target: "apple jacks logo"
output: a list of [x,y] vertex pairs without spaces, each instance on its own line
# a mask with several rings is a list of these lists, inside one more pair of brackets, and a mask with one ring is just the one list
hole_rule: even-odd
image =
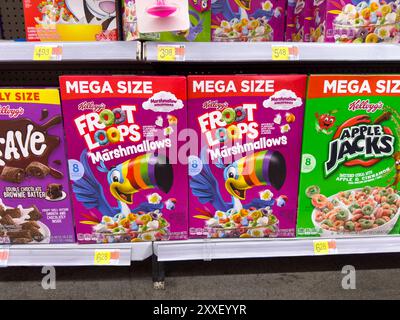
[[392,156],[394,152],[395,138],[390,129],[379,124],[358,124],[347,127],[341,127],[335,135],[333,140],[329,143],[329,160],[325,162],[325,175],[328,176],[334,172],[342,164],[349,167],[358,165],[366,167],[372,166],[379,162],[382,158]]

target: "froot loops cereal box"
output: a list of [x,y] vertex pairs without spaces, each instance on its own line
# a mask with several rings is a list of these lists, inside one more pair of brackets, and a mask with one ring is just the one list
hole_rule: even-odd
[[237,76],[192,76],[188,78],[189,128],[195,131],[199,146],[191,150],[188,160],[189,174],[189,237],[230,238],[269,237],[295,237],[302,128],[306,81],[306,75],[239,75]]
[[212,41],[221,42],[246,41],[250,42],[257,41],[284,41],[286,0],[214,0],[211,5],[212,21]]
[[379,1],[375,0],[364,1],[356,0],[344,0],[340,1],[326,0],[326,10],[322,10],[317,14],[322,14],[321,21],[325,20],[326,25],[321,27],[323,28],[317,32],[323,35],[326,42],[357,43],[399,43],[400,37],[399,33],[400,29],[400,0]]
[[187,166],[180,163],[178,133],[182,128],[186,128],[187,117],[186,110],[186,77],[94,76],[66,76],[60,78],[65,125],[72,195],[78,241],[82,243],[106,243],[186,239],[187,235]]
[[27,41],[109,41],[118,40],[118,13],[116,0],[66,0],[62,1],[48,0],[23,0]]
[[338,75],[326,76],[310,76],[305,118],[304,137],[303,141],[299,209],[297,229],[298,236],[318,236],[327,237],[384,235],[399,233],[400,197],[399,189],[400,175],[400,114],[398,106],[400,99],[400,76],[392,75],[356,76]]
[[68,178],[68,168],[65,145],[59,93],[58,89],[2,88],[0,92],[0,244],[30,244],[71,243],[75,242],[75,236]]

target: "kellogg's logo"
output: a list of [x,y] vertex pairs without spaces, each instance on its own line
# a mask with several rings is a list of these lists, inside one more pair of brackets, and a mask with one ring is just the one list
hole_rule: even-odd
[[334,172],[340,165],[350,167],[359,165],[365,167],[370,167],[378,163],[384,158],[392,156],[395,150],[395,138],[391,129],[380,124],[388,120],[392,117],[390,112],[386,112],[373,121],[368,115],[356,116],[344,122],[338,129],[329,145],[328,161],[325,162],[325,175],[328,176]]
[[5,106],[1,105],[0,106],[0,115],[3,116],[7,116],[12,119],[18,118],[19,116],[23,115],[25,111],[24,108],[20,107],[16,108],[12,108],[8,105]]
[[377,111],[378,110],[383,110],[384,105],[382,102],[374,103],[370,103],[369,99],[365,100],[362,100],[358,99],[350,104],[348,109],[351,111],[355,111],[362,110],[367,112],[368,113],[373,113]]

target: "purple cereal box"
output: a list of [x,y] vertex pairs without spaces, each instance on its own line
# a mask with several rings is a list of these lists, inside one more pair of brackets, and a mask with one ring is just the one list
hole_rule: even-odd
[[61,243],[71,243],[75,241],[75,235],[71,207],[64,139],[59,93],[58,89],[2,88],[0,94],[0,242],[16,244]]
[[212,41],[219,42],[248,41],[283,41],[285,37],[285,18],[286,0],[216,0],[212,2]]
[[178,148],[178,129],[186,128],[187,121],[186,106],[186,77],[128,76],[82,76],[74,77],[66,76],[60,78],[65,127],[68,144],[68,153],[70,176],[73,194],[72,198],[75,215],[77,238],[80,243],[101,243],[169,240],[187,239],[187,166],[178,163]]
[[312,19],[310,29],[310,41],[313,42],[324,42],[325,40],[326,22],[327,4],[327,0],[313,0],[313,8]]
[[192,76],[188,78],[189,127],[197,132],[198,148],[190,153],[188,164],[189,170],[189,236],[193,238],[199,237],[220,238],[273,237],[295,237],[300,159],[306,79],[305,75],[240,75],[236,76]]
[[396,0],[381,1],[369,0],[371,1],[348,0],[335,1],[331,0],[326,0],[326,10],[319,12],[321,16],[320,25],[325,19],[325,28],[321,33],[325,38],[325,42],[356,43],[399,43],[400,39],[400,1]]
[[312,19],[313,0],[299,0],[295,1],[291,0],[288,3],[287,23],[286,36],[287,41],[300,42],[310,42],[310,23]]

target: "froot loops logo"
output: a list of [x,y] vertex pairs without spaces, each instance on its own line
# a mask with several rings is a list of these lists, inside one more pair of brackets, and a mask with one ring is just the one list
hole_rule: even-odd
[[106,145],[121,143],[126,141],[137,142],[141,140],[140,126],[136,124],[134,114],[136,110],[136,106],[122,106],[113,110],[105,109],[99,113],[95,112],[83,115],[75,119],[75,123],[80,135],[85,138],[85,140],[90,151],[101,146],[108,146]]

